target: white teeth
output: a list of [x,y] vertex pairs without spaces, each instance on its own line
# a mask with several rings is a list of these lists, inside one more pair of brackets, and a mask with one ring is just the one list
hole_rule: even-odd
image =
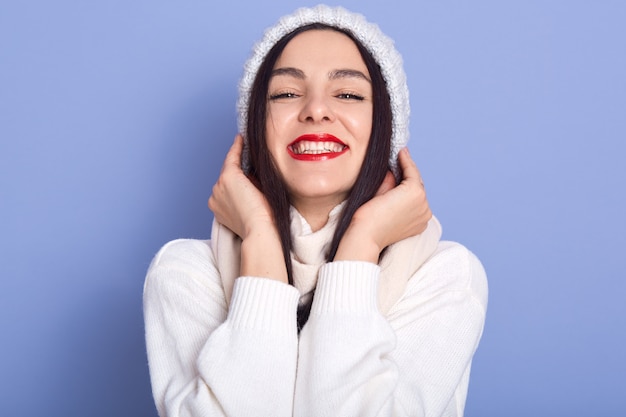
[[308,141],[300,141],[292,146],[292,151],[296,154],[310,154],[333,153],[340,152],[344,149],[344,145],[335,142],[331,142],[325,141],[326,142]]

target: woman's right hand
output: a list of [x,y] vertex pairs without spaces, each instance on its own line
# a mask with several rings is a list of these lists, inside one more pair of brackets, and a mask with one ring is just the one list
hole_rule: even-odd
[[241,168],[241,156],[243,148],[243,138],[239,133],[226,156],[219,178],[212,190],[212,194],[208,201],[208,206],[213,212],[217,221],[230,229],[240,237],[244,239],[254,230],[258,227],[274,226],[273,218],[271,214],[271,209],[265,197],[246,175]]
[[212,193],[208,201],[208,206],[213,212],[217,221],[231,230],[242,239],[240,273],[243,276],[263,277],[288,282],[287,272],[283,256],[282,247],[271,209],[265,197],[246,175],[241,168],[241,156],[243,148],[243,139],[241,135],[237,135],[234,142],[226,156],[219,178],[213,188]]

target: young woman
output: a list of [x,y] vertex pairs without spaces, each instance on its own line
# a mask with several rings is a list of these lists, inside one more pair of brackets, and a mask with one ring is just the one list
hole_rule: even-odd
[[215,216],[211,241],[179,240],[166,244],[154,259],[147,276],[144,295],[147,346],[154,397],[160,416],[462,416],[472,357],[482,333],[487,301],[486,277],[479,260],[460,244],[439,241],[442,230],[430,211],[419,172],[406,149],[409,103],[402,61],[391,40],[361,16],[342,9],[322,6],[296,11],[268,30],[246,65],[240,87],[239,130],[208,203]]

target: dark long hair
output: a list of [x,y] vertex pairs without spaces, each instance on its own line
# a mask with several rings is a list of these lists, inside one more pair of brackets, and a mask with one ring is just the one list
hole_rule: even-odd
[[[380,67],[371,54],[349,31],[318,23],[314,23],[299,28],[280,39],[267,54],[257,73],[251,92],[248,111],[247,130],[247,138],[249,146],[250,167],[249,173],[267,199],[272,209],[276,226],[280,237],[289,283],[293,285],[293,271],[290,255],[292,247],[292,238],[290,228],[290,203],[287,189],[275,165],[266,143],[266,129],[268,90],[273,68],[285,47],[298,34],[310,30],[334,30],[345,34],[354,41],[369,72],[373,91],[373,116],[371,133],[363,164],[341,214],[326,259],[332,261],[337,251],[340,242],[349,225],[353,215],[359,207],[373,197],[382,183],[389,168],[388,164],[392,131],[392,115],[389,95]],[[298,327],[300,330],[309,317],[311,304],[300,307],[298,314]]]

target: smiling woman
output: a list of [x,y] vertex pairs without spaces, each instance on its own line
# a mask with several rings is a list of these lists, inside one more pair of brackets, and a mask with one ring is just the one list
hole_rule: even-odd
[[156,256],[147,274],[144,295],[147,346],[154,397],[160,416],[338,415],[345,416],[462,416],[472,358],[482,332],[487,302],[486,278],[480,262],[463,245],[440,241],[441,227],[430,211],[421,177],[405,146],[408,139],[408,93],[400,57],[389,38],[361,16],[340,8],[318,7],[298,10],[268,30],[246,65],[240,87],[239,134],[226,157],[208,204],[215,216],[211,241],[181,240],[168,243]]
[[[325,223],[331,209],[346,199],[362,166],[372,129],[372,114],[373,108],[372,87],[367,68],[355,43],[343,33],[327,29],[309,29],[294,37],[286,46],[274,66],[268,89],[270,98],[266,125],[267,145],[273,161],[288,190],[290,202],[306,218],[313,216],[319,219],[314,230]],[[378,180],[378,186],[387,169],[386,163]]]

